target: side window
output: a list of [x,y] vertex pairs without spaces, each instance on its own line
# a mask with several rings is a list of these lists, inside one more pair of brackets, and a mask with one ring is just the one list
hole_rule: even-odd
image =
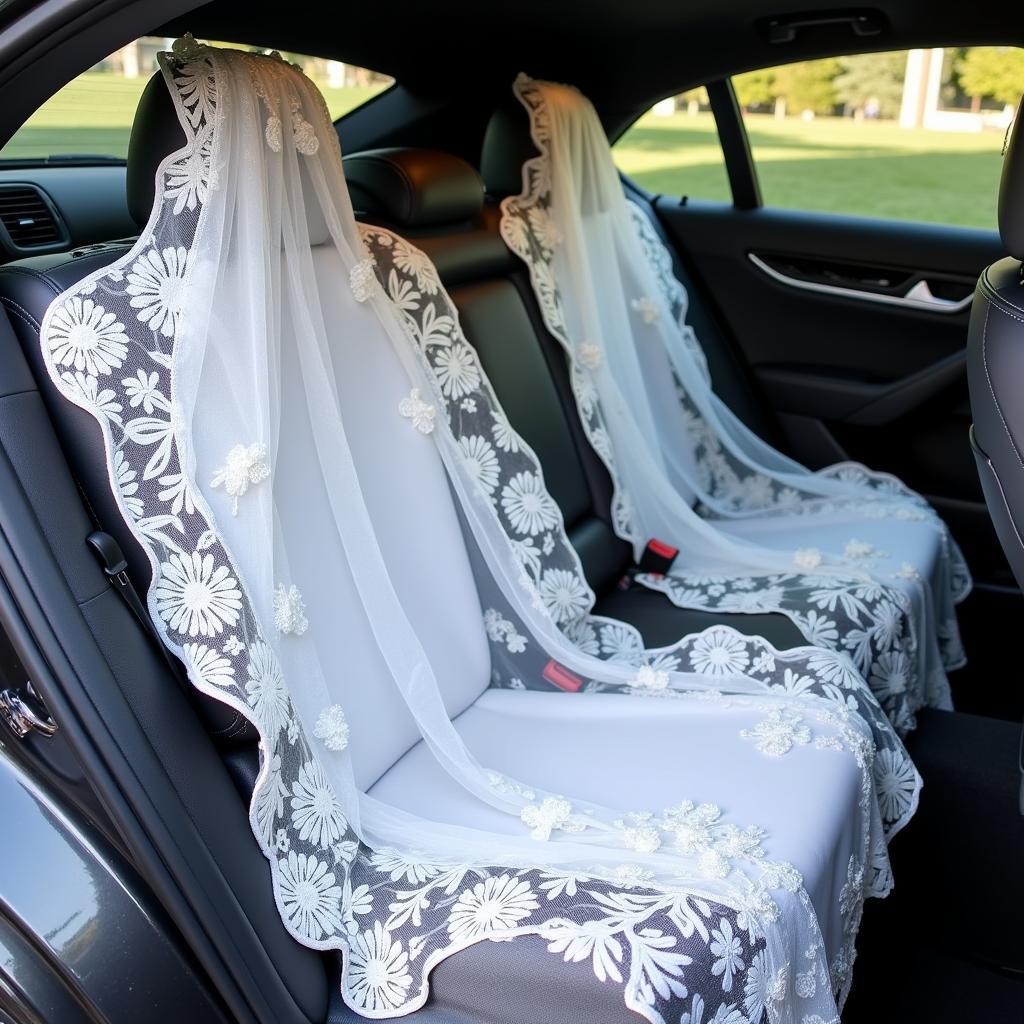
[[734,76],[733,82],[744,119],[765,204],[797,209],[990,228],[996,225],[996,188],[1004,136],[1024,87],[1024,50],[1006,47],[923,49],[840,57],[796,63]]
[[630,127],[613,145],[614,162],[622,172],[651,192],[728,202],[732,200],[723,154],[714,117],[710,110],[706,91],[702,88],[660,101]]
[[[79,162],[122,160],[126,157],[131,126],[141,93],[156,67],[156,53],[170,48],[172,39],[144,37],[124,47],[65,86],[38,109],[0,151],[0,167],[6,161],[42,162],[52,157]],[[300,65],[322,90],[332,118],[337,119],[392,84],[392,79],[359,67],[288,52],[282,56]]]

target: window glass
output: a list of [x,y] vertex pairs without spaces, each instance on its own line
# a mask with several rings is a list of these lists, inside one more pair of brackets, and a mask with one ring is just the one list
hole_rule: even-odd
[[709,108],[706,91],[702,88],[661,101],[645,114],[618,139],[613,148],[614,159],[620,170],[643,187],[655,193],[686,195],[697,198],[730,202],[732,198],[715,121]]
[[[0,151],[0,160],[39,160],[51,156],[71,156],[125,159],[132,122],[141,93],[156,67],[156,53],[170,48],[172,39],[144,37],[118,51],[68,84],[43,104]],[[337,119],[392,84],[392,79],[359,67],[288,52],[283,57],[302,66],[305,72],[323,91],[332,118]]]
[[798,209],[991,228],[996,222],[995,208],[1003,140],[1016,103],[1024,89],[1024,50],[1004,47],[971,47],[888,52],[801,62],[735,76],[733,82],[742,109],[765,204]]

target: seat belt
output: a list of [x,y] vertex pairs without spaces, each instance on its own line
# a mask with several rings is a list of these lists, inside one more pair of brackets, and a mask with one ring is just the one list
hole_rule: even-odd
[[179,683],[191,694],[192,688],[188,682],[182,664],[167,648],[144,604],[129,577],[127,560],[116,539],[105,531],[98,529],[87,535],[86,542],[96,556],[113,589],[117,592],[144,630],[156,645],[161,655]]

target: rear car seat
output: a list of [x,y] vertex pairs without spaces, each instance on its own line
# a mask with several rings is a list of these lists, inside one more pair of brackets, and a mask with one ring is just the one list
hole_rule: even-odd
[[677,608],[661,594],[628,584],[628,575],[634,567],[631,547],[615,535],[610,520],[611,480],[584,435],[576,412],[563,351],[544,326],[524,266],[507,248],[498,233],[499,211],[497,203],[485,202],[481,178],[468,163],[445,153],[415,149],[388,149],[356,154],[345,158],[346,174],[356,212],[411,239],[430,256],[457,308],[467,340],[475,347],[509,420],[535,451],[544,470],[545,482],[562,511],[568,536],[579,554],[590,585],[597,597],[594,613],[629,622],[639,629],[648,647],[667,645],[716,623],[725,623],[746,634],[762,636],[781,649],[807,644],[791,620],[779,614],[724,614]]

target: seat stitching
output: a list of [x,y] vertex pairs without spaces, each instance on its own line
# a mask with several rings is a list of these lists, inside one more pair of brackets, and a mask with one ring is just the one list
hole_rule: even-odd
[[[1021,313],[1024,313],[1024,307],[1018,306],[1003,295],[991,282],[988,272],[989,267],[985,269],[982,280],[988,299],[998,305],[1004,305],[1009,306]],[[1010,316],[1015,316],[1004,309],[1003,312]],[[1014,317],[1016,320],[1021,318]]]
[[41,329],[40,325],[29,312],[13,300],[3,296],[0,300],[5,307],[8,307],[11,313],[34,330],[37,336]]
[[[990,303],[986,311],[982,334],[982,362],[991,397],[1010,444],[1017,458],[1019,464],[1024,468],[1024,462],[1004,417],[998,400],[996,396],[989,372],[987,356],[987,331],[990,313],[993,307]],[[1021,320],[1002,310],[1005,315],[1009,315],[1014,319]]]

